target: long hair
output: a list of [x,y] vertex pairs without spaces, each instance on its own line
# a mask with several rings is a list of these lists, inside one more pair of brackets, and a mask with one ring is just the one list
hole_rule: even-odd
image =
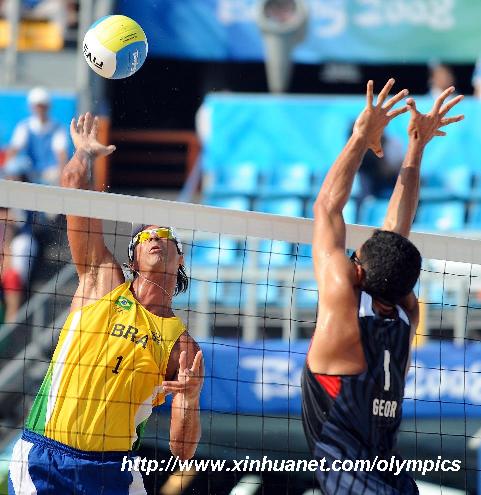
[[187,291],[189,284],[189,279],[186,272],[185,267],[184,265],[180,265],[178,271],[177,275],[176,288],[174,294],[174,296]]

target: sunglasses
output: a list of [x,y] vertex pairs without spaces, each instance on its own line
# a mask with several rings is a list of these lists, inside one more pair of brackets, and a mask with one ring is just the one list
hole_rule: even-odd
[[144,230],[138,233],[133,239],[134,243],[139,244],[143,243],[147,241],[152,237],[164,238],[166,239],[177,240],[174,234],[170,228],[156,228],[158,229]]
[[350,257],[350,260],[354,263],[360,266],[362,266],[362,262],[361,261],[358,257],[355,250],[353,252]]
[[132,238],[129,244],[128,252],[129,260],[133,262],[134,256],[134,249],[137,244],[146,242],[152,237],[163,238],[174,241],[176,245],[178,253],[181,255],[183,254],[183,250],[181,241],[178,238],[173,228],[169,227],[162,227],[160,228],[140,231]]

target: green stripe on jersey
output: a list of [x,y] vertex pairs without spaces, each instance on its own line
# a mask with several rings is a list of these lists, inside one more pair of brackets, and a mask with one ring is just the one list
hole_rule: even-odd
[[45,426],[47,406],[50,393],[52,377],[52,370],[53,366],[51,363],[36,397],[31,410],[25,424],[26,429],[34,432],[43,435],[45,431]]

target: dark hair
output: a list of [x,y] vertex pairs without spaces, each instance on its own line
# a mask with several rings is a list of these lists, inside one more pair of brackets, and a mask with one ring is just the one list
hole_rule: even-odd
[[372,236],[361,247],[359,259],[365,272],[365,277],[363,283],[363,289],[373,297],[385,302],[393,304],[398,304],[402,298],[408,295],[413,289],[419,277],[421,266],[421,256],[417,248],[406,238],[399,234],[390,231],[376,230]]
[[180,265],[178,270],[177,277],[176,287],[174,292],[174,296],[187,291],[189,284],[189,279],[186,272],[184,265]]

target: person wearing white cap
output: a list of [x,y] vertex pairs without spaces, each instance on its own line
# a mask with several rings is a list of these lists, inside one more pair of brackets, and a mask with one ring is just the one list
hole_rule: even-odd
[[4,174],[6,178],[53,185],[57,184],[61,170],[67,159],[68,142],[65,130],[57,123],[50,119],[49,115],[50,105],[50,96],[44,88],[38,87],[31,90],[28,95],[28,102],[32,115],[16,125],[7,153]]
[[[67,159],[68,142],[66,132],[60,125],[49,118],[50,96],[45,89],[39,87],[31,90],[28,95],[28,103],[33,115],[18,123],[14,131],[6,157],[6,163],[3,169],[2,178],[54,185],[58,184],[61,170]],[[6,321],[14,320],[16,314],[22,303],[25,290],[29,282],[32,266],[38,251],[38,243],[33,230],[34,216],[32,212],[16,212],[17,219],[10,243],[5,243],[10,254],[8,269],[3,270],[0,282],[3,287],[6,306]]]

